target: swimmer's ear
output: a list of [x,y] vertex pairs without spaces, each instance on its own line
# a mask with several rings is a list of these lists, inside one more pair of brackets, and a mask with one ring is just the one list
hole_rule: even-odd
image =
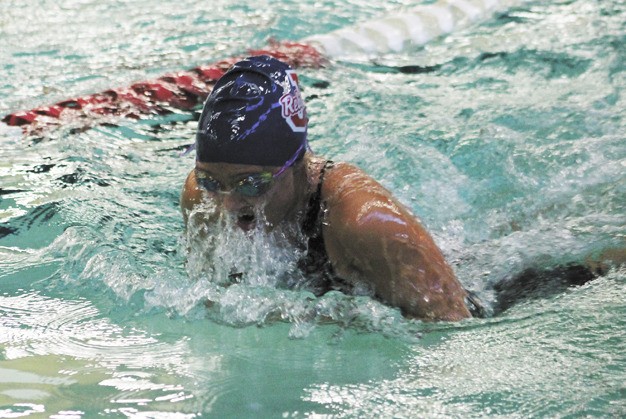
[[198,186],[198,181],[196,177],[196,171],[194,168],[186,177],[180,197],[180,204],[182,208],[192,209],[194,205],[196,205],[202,202],[202,190]]
[[181,192],[180,203],[182,213],[186,224],[189,213],[194,207],[202,202],[202,192],[198,186],[194,168],[188,175],[186,179]]

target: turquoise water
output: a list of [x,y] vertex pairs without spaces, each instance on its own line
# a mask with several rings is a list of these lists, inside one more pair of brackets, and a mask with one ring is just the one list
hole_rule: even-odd
[[[167,120],[119,121],[119,126],[100,126],[78,133],[56,128],[37,143],[3,131],[0,140],[0,417],[360,417],[620,417],[626,413],[626,270],[618,267],[593,282],[541,299],[522,302],[499,316],[456,323],[427,324],[403,319],[398,312],[367,298],[332,294],[316,299],[306,292],[275,288],[275,277],[291,265],[290,254],[267,238],[244,242],[236,234],[226,235],[220,247],[225,263],[237,263],[250,273],[242,284],[219,288],[220,270],[206,272],[193,250],[189,256],[178,205],[179,190],[194,157],[180,154],[195,136],[193,116],[182,114]],[[324,69],[302,71],[301,78],[311,117],[310,140],[315,152],[358,164],[383,182],[426,223],[464,284],[492,304],[494,283],[526,269],[580,261],[609,247],[623,246],[626,235],[625,56],[625,4],[620,1],[576,0],[526,3],[486,22],[413,50],[368,59],[356,55]],[[334,0],[320,2],[214,1],[210,5],[183,0],[111,2],[42,0],[34,4],[6,1],[0,19],[0,115],[35,107],[232,56],[251,46],[264,46],[268,37],[294,40],[385,14],[408,3]],[[247,245],[243,260],[234,251]]]

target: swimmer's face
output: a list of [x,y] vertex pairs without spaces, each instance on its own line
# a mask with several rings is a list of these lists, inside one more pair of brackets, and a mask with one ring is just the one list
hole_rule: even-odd
[[[239,227],[246,231],[251,229],[260,222],[266,222],[270,228],[278,224],[290,216],[296,204],[296,186],[292,167],[277,175],[281,168],[251,165],[245,165],[226,163],[210,163],[196,162],[196,168],[191,171],[186,180],[181,199],[181,204],[188,212],[197,205],[208,200],[215,205],[218,213],[225,212],[232,216]],[[259,214],[264,220],[258,220]]]

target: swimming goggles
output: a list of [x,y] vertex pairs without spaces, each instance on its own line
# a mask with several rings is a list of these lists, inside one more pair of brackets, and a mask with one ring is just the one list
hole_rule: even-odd
[[245,197],[258,197],[266,193],[272,186],[273,182],[289,168],[293,165],[301,154],[303,147],[300,147],[289,161],[275,173],[269,172],[264,172],[248,175],[239,180],[233,188],[226,190],[221,183],[203,171],[196,169],[195,173],[198,185],[205,190],[211,192],[236,193]]

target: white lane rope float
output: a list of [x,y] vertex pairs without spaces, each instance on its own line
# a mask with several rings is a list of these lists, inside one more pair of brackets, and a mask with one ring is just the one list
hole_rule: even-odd
[[507,9],[522,2],[517,0],[440,0],[427,4],[421,4],[409,9],[392,13],[382,18],[343,28],[327,34],[310,36],[302,41],[316,47],[327,56],[334,59],[339,59],[350,53],[359,53],[371,55],[392,52],[399,52],[412,45],[422,45],[441,36],[461,29],[490,17],[493,13]]
[[[381,18],[337,30],[327,34],[310,36],[298,42],[271,42],[265,49],[251,50],[246,55],[268,54],[287,62],[294,67],[322,67],[330,61],[348,59],[355,54],[364,54],[369,56],[401,51],[410,46],[419,46],[444,35],[490,18],[496,12],[506,10],[528,0],[435,0],[389,14]],[[165,75],[153,80],[135,83],[128,87],[111,89],[91,95],[65,100],[49,106],[43,106],[27,111],[20,111],[4,116],[0,125],[0,134],[9,132],[8,127],[18,127],[27,136],[41,136],[45,128],[69,124],[75,129],[85,129],[104,120],[110,122],[111,117],[124,117],[136,119],[156,114],[167,114],[177,110],[191,111],[204,101],[215,82],[241,56],[227,59],[208,65]]]

